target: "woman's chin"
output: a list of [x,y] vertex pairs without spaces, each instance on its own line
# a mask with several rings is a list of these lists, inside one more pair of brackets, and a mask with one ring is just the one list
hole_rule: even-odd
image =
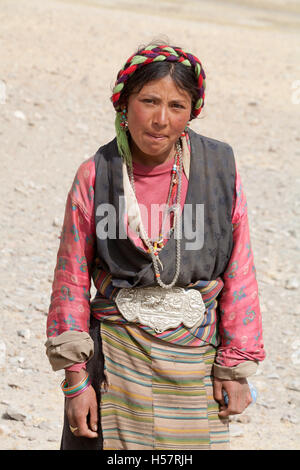
[[149,138],[147,143],[143,143],[138,147],[139,151],[137,154],[139,153],[145,157],[149,157],[160,158],[163,160],[168,158],[173,153],[174,145],[170,146],[169,142],[167,138],[163,139],[153,139]]

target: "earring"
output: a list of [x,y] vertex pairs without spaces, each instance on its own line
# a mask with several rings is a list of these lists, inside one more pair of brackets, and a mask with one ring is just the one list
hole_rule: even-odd
[[187,132],[188,129],[190,125],[190,124],[189,120],[188,123],[187,123],[185,128],[185,132]]
[[126,131],[128,129],[127,112],[126,108],[125,107],[122,111],[121,120],[120,124],[122,128]]

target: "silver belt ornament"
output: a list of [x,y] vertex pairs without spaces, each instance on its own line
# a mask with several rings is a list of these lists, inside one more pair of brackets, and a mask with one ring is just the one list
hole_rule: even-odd
[[195,289],[186,289],[182,287],[173,287],[169,289],[165,289],[159,286],[152,287],[128,288],[121,288],[115,299],[116,304],[123,317],[129,322],[134,322],[151,327],[157,333],[161,333],[166,330],[175,328],[182,324],[190,328],[204,319],[204,315],[206,308],[200,292]]

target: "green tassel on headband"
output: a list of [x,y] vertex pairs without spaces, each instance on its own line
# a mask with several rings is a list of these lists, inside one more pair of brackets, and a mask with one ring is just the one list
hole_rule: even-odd
[[117,143],[118,149],[120,154],[130,168],[132,168],[132,157],[129,145],[127,134],[125,127],[121,125],[122,121],[122,112],[118,112],[116,113],[115,124]]

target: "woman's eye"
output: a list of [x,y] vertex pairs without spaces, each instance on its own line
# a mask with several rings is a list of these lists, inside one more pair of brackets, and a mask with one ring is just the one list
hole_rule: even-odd
[[184,109],[184,106],[178,103],[173,103],[173,105],[171,106],[175,107],[173,108]]

